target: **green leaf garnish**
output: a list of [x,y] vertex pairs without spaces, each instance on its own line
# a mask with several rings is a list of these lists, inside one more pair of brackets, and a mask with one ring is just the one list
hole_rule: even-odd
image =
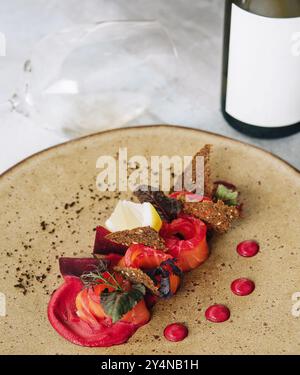
[[101,293],[100,302],[103,307],[105,312],[112,318],[112,322],[114,323],[118,321],[128,312],[133,309],[136,304],[143,299],[146,292],[145,286],[141,284],[134,284],[131,290],[127,291],[123,291],[117,290],[110,292],[106,289]]
[[222,184],[219,184],[216,191],[215,196],[216,199],[221,200],[226,204],[230,206],[237,206],[238,204],[238,197],[239,193],[238,192],[231,189]]

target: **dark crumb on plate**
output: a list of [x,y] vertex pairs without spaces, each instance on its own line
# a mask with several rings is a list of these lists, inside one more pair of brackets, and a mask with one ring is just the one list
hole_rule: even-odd
[[42,230],[46,230],[46,229],[48,225],[45,221],[43,221],[40,223]]
[[21,290],[24,296],[25,295],[27,294],[27,290],[25,286],[21,283],[17,283],[19,284],[15,284],[14,287],[17,288],[21,289]]
[[72,207],[77,203],[74,201],[70,203],[65,203],[64,208],[66,210],[71,207]]

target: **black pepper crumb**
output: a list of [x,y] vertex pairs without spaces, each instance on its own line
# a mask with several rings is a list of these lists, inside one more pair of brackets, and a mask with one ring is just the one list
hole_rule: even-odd
[[42,228],[42,230],[46,230],[46,229],[48,225],[45,221],[42,221],[40,224]]

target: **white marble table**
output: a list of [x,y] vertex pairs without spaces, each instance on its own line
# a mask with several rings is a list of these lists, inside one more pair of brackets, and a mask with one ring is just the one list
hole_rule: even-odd
[[[156,19],[168,29],[175,43],[182,61],[184,80],[181,84],[176,103],[166,108],[164,120],[168,123],[181,124],[215,132],[258,145],[278,155],[300,169],[300,133],[284,139],[274,140],[262,140],[252,139],[237,132],[227,125],[220,112],[220,85],[223,7],[224,0],[89,0],[85,1],[75,0],[2,0],[0,7],[0,32],[5,34],[7,41],[7,57],[0,57],[0,104],[9,98],[18,86],[23,64],[28,57],[34,45],[44,36],[52,32],[75,24],[102,20],[125,19]],[[35,124],[29,119],[0,107],[0,173],[25,157],[37,151],[66,140],[67,138],[48,131]],[[144,123],[152,123],[156,120],[144,118]]]

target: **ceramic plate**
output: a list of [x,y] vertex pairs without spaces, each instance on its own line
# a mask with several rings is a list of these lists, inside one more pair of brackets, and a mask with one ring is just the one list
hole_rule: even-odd
[[[0,177],[0,200],[1,204],[0,227],[0,262],[1,266],[0,285],[1,298],[6,297],[6,317],[0,317],[0,354],[169,354],[268,354],[272,353],[300,354],[300,323],[292,296],[300,290],[300,232],[299,228],[300,206],[300,174],[289,165],[270,154],[254,147],[220,136],[186,128],[165,126],[122,129],[96,134],[49,149],[33,156],[14,167]],[[96,177],[99,172],[96,168],[96,159],[102,155],[116,155],[120,147],[128,147],[128,155],[191,155],[207,142],[214,145],[212,164],[215,179],[225,179],[235,183],[240,189],[245,208],[244,217],[227,235],[215,236],[211,242],[211,256],[203,266],[185,275],[183,287],[174,298],[156,304],[151,322],[140,328],[127,344],[108,348],[86,348],[73,345],[59,336],[48,322],[46,311],[51,292],[59,286],[62,281],[59,275],[57,258],[61,256],[89,256],[92,250],[95,226],[104,222],[111,212],[116,202],[117,193],[100,193],[95,186]],[[226,304],[231,309],[231,317],[229,321],[219,324],[210,323],[204,319],[205,308],[214,303]],[[185,322],[189,329],[189,336],[183,342],[171,343],[163,338],[163,329],[169,322]],[[231,281],[239,277],[249,277],[255,281],[256,287],[254,293],[246,297],[237,297],[230,290]],[[236,253],[236,244],[245,239],[256,239],[262,245],[259,254],[252,258],[243,258]]]

